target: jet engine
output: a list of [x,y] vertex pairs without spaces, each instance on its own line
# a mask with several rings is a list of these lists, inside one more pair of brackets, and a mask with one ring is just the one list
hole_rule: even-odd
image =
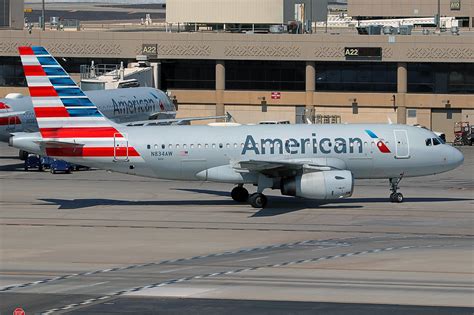
[[354,181],[351,171],[324,171],[308,173],[298,176],[281,180],[281,193],[284,195],[299,197],[310,199],[325,200],[331,200],[350,197],[353,193]]

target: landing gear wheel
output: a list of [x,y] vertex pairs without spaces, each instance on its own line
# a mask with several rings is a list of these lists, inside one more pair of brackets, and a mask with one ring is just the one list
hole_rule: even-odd
[[250,205],[255,208],[265,208],[265,207],[267,204],[267,197],[263,194],[259,193],[255,193],[255,194],[250,195],[249,200]]
[[241,186],[236,186],[231,192],[231,196],[234,201],[239,202],[245,202],[248,200],[249,196],[248,190]]
[[390,196],[390,201],[393,203],[402,203],[404,199],[404,198],[403,194],[399,193],[392,193]]
[[390,190],[391,192],[390,197],[390,201],[393,203],[402,203],[404,198],[404,196],[400,193],[398,193],[399,185],[400,181],[402,180],[403,176],[402,176],[398,178],[392,178],[389,180],[390,184]]
[[402,203],[404,198],[403,194],[399,193],[396,193],[395,196],[395,202],[398,203]]

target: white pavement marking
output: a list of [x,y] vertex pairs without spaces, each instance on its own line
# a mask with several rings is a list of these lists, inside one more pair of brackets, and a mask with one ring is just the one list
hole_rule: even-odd
[[[266,268],[271,268],[295,264],[305,263],[308,260],[297,260],[299,261],[288,262],[277,264],[266,265],[262,266],[244,269],[237,269],[231,271],[200,275],[185,278],[169,280],[165,282],[156,283],[151,285],[143,286],[115,292],[105,296],[95,299],[90,299],[85,301],[91,301],[93,302],[123,295],[128,293],[141,291],[151,287],[160,287],[185,281],[196,279],[207,278],[231,273],[237,273]],[[375,249],[359,252],[355,252],[347,254],[343,254],[334,256],[328,256],[310,259],[310,261],[316,262],[316,261],[336,259],[349,256],[355,256],[378,253],[394,250],[402,250],[415,248],[420,249],[424,248],[445,247],[454,247],[463,246],[454,244],[444,245],[430,244],[432,245],[411,246],[395,247],[391,247]],[[81,305],[81,303],[71,304],[66,306],[45,311],[43,314],[51,314],[57,311],[72,309],[71,305]]]
[[256,260],[264,259],[270,257],[268,256],[264,256],[260,257],[250,258],[238,260],[236,261],[241,262]]
[[177,271],[185,270],[193,268],[195,266],[189,266],[191,267],[186,267],[173,269],[161,271],[158,273],[162,274],[169,273]]

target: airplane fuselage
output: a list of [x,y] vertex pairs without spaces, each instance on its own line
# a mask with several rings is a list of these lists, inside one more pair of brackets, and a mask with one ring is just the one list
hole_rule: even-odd
[[[221,169],[222,173],[231,171],[233,164],[244,160],[285,161],[307,162],[314,164],[328,165],[335,168],[350,170],[355,178],[384,178],[422,176],[445,172],[458,166],[462,155],[458,150],[444,144],[427,146],[425,140],[437,137],[431,131],[404,125],[270,125],[218,127],[206,126],[123,127],[120,131],[127,135],[128,145],[123,142],[115,145],[125,146],[136,151],[140,158],[135,157],[117,158],[115,163],[110,164],[111,158],[79,159],[82,164],[88,163],[92,166],[135,175],[165,179],[198,180],[209,179],[204,177],[203,171],[219,167],[229,166],[229,170]],[[255,178],[251,176],[243,176],[242,182],[254,182]],[[228,182],[235,182],[234,178]]]

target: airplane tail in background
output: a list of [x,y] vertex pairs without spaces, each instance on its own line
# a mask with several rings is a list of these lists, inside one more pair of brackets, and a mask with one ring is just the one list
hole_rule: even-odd
[[135,156],[139,156],[135,149],[128,147],[128,142],[125,135],[118,131],[114,123],[105,118],[96,107],[45,48],[35,46],[31,47],[20,47],[19,51],[38,124],[42,138],[42,143],[48,156],[59,157],[111,157],[117,159],[122,159]]

